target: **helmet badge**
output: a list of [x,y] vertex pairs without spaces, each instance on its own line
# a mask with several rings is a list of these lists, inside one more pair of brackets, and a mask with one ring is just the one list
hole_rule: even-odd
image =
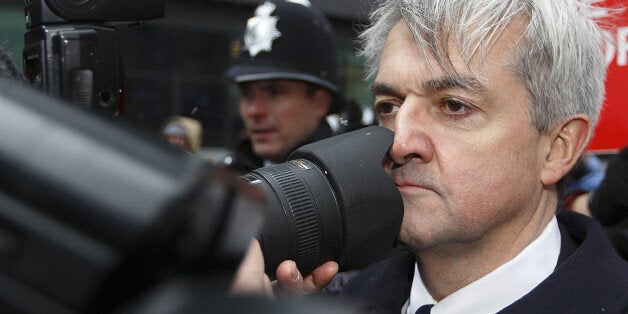
[[302,6],[309,7],[311,6],[311,2],[310,4],[309,0],[287,0],[287,2],[289,2],[302,5]]
[[270,15],[276,10],[276,4],[267,1],[255,9],[255,16],[250,18],[247,22],[246,31],[244,37],[245,49],[248,50],[251,57],[255,57],[259,52],[264,51],[271,52],[272,48],[272,42],[281,36],[281,34],[277,28],[278,17]]

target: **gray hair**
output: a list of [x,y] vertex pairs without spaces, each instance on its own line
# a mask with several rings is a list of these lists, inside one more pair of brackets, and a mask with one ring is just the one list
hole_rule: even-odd
[[530,93],[532,103],[531,122],[539,132],[544,132],[554,125],[576,114],[586,114],[595,126],[604,100],[604,82],[606,75],[605,50],[612,44],[610,32],[603,23],[614,11],[598,6],[599,0],[383,0],[379,7],[371,14],[371,24],[360,36],[362,43],[361,55],[365,58],[369,78],[375,77],[386,38],[392,27],[402,20],[407,24],[416,40],[417,46],[429,64],[428,56],[433,56],[442,70],[453,77],[457,75],[447,52],[448,43],[454,42],[470,70],[482,83],[482,79],[470,64],[472,60],[484,61],[487,53],[506,27],[516,19],[527,24],[523,36],[510,53],[510,67]]

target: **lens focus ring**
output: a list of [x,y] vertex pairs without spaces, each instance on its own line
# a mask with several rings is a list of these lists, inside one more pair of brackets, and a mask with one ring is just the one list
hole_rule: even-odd
[[315,264],[319,254],[320,228],[320,222],[317,215],[317,211],[312,201],[313,197],[311,192],[305,184],[305,181],[299,177],[293,168],[295,166],[289,164],[283,164],[270,173],[270,177],[275,181],[282,191],[288,205],[288,209],[293,219],[296,234],[297,264],[302,265],[308,268]]

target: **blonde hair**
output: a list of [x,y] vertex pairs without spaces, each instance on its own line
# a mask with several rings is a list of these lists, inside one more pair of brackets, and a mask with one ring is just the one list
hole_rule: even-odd
[[184,132],[185,144],[185,149],[193,153],[197,153],[200,149],[202,145],[203,131],[202,123],[198,120],[189,117],[179,116],[172,116],[167,119],[164,123],[162,129],[161,134],[168,135],[165,133],[169,126],[176,125],[181,128]]

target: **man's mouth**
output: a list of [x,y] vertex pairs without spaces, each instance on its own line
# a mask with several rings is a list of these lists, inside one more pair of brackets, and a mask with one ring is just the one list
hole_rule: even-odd
[[421,178],[421,176],[415,175],[409,176],[406,174],[400,172],[396,172],[393,176],[393,181],[394,183],[400,191],[424,190],[436,191],[433,185],[426,182],[420,180],[416,180],[416,178]]
[[272,136],[276,131],[273,129],[267,128],[263,128],[265,129],[259,128],[261,129],[252,129],[250,132],[250,136],[255,139],[263,139]]

